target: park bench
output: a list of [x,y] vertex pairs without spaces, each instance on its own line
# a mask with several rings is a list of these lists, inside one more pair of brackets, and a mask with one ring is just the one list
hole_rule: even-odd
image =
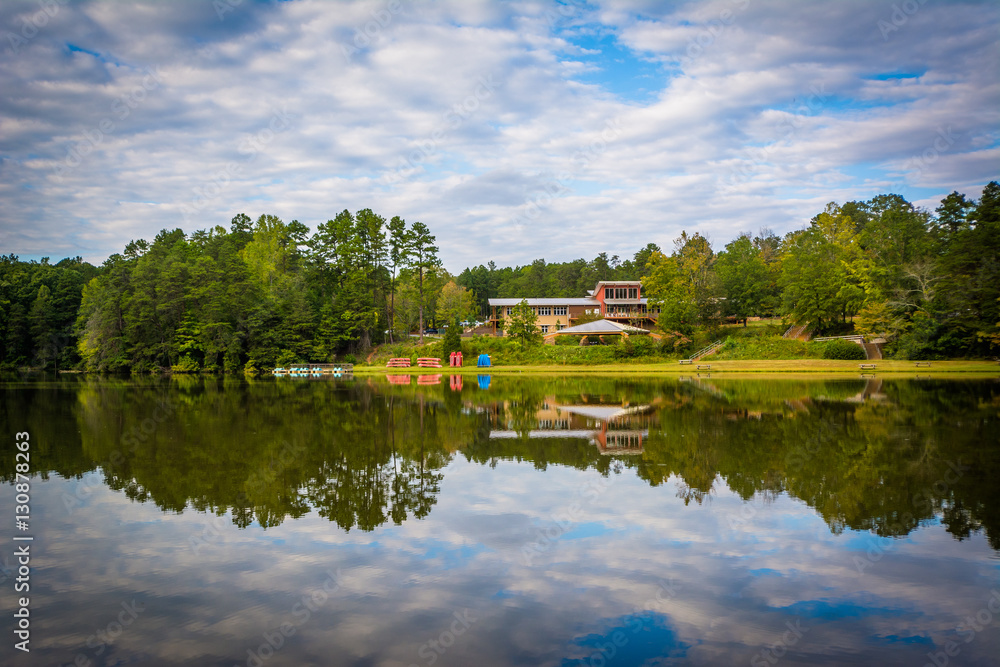
[[693,359],[681,359],[680,361],[679,359],[679,364],[684,365],[686,364],[689,365],[693,363]]
[[915,365],[917,367],[930,367],[932,362],[926,361],[922,362],[916,362]]
[[876,364],[859,364],[859,367],[862,371],[867,370],[875,370],[876,368]]
[[417,363],[419,367],[430,368],[441,368],[441,360],[438,358],[418,358]]
[[387,367],[396,368],[407,368],[411,366],[411,360],[408,358],[392,358],[387,362]]
[[711,369],[711,365],[698,365],[695,370],[702,371],[710,371]]

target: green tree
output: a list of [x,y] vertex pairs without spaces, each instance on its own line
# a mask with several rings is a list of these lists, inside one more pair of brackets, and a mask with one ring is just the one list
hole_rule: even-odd
[[407,230],[405,220],[398,216],[394,216],[390,221],[388,226],[389,232],[389,239],[388,258],[390,270],[390,296],[387,317],[389,328],[390,341],[394,341],[394,334],[396,329],[395,300],[397,274],[399,267],[407,265],[411,251],[411,240],[409,230]]
[[650,270],[649,275],[643,277],[643,293],[647,295],[649,305],[659,309],[657,325],[661,330],[691,333],[698,320],[698,305],[691,290],[686,275],[681,271],[678,257],[668,257],[658,252],[652,256],[647,265]]
[[789,233],[785,238],[780,283],[783,290],[783,308],[793,321],[800,324],[815,323],[816,331],[823,332],[835,318],[841,315],[842,310],[838,295],[843,281],[841,277],[844,270],[839,259],[836,246],[825,238],[822,232],[815,226],[807,229]]
[[436,312],[439,320],[452,325],[474,318],[475,308],[472,294],[466,289],[457,285],[454,280],[450,280],[443,287],[440,295],[437,300],[437,307]]
[[724,313],[743,320],[745,325],[749,316],[761,314],[769,280],[767,267],[761,257],[760,249],[754,245],[749,233],[744,233],[728,244],[723,252],[719,253],[715,268],[726,297],[723,308]]
[[675,240],[675,252],[669,257],[659,252],[653,253],[647,263],[649,273],[643,277],[643,292],[649,299],[650,304],[659,308],[658,325],[663,330],[689,333],[696,325],[714,320],[719,310],[718,299],[720,290],[714,267],[714,255],[707,240],[696,232],[692,237],[684,232]]
[[510,316],[506,318],[503,326],[505,335],[517,340],[524,346],[541,342],[541,333],[537,326],[537,316],[534,310],[528,304],[525,298],[512,309]]
[[439,269],[441,263],[437,255],[439,248],[434,244],[435,238],[425,224],[418,221],[413,223],[410,232],[410,251],[407,265],[414,271],[417,281],[419,300],[419,318],[418,322],[420,339],[420,343],[423,344],[424,328],[424,308],[426,303],[424,286],[426,278]]

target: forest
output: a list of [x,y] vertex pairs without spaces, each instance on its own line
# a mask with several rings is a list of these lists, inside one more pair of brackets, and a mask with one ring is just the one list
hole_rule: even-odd
[[780,316],[790,323],[807,323],[817,333],[855,332],[887,338],[889,354],[901,358],[988,357],[1000,349],[1000,184],[993,180],[978,201],[954,191],[929,212],[894,194],[827,206],[802,228],[780,237],[767,229],[743,233],[719,250],[698,233],[682,233],[668,252],[649,242],[628,259],[602,253],[593,259],[548,264],[543,258],[521,267],[497,267],[492,260],[452,276],[441,264],[436,238],[426,224],[379,216],[370,209],[343,212],[312,230],[296,220],[286,223],[272,215],[236,215],[229,226],[195,231],[163,230],[151,241],[133,240],[97,268],[78,258],[22,262],[16,255],[0,256],[0,368],[84,369],[94,371],[251,371],[303,361],[351,360],[379,344],[401,340],[428,327],[484,319],[491,297],[579,297],[588,294],[599,280],[643,280],[643,294],[660,307],[660,329],[683,334],[754,316]]

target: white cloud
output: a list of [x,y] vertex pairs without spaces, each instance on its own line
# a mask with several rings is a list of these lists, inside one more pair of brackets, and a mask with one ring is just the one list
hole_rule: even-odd
[[[305,0],[285,3],[242,3],[220,17],[210,4],[88,3],[65,5],[36,35],[0,60],[0,198],[4,251],[27,255],[76,255],[99,262],[135,237],[151,238],[160,228],[224,226],[238,212],[274,214],[314,226],[348,207],[424,221],[437,236],[445,264],[452,271],[493,259],[502,264],[631,253],[651,241],[666,247],[682,229],[710,234],[718,246],[744,230],[766,225],[781,233],[799,227],[829,200],[866,199],[895,183],[913,200],[931,202],[954,189],[974,194],[995,174],[1000,84],[995,3],[925,4],[884,37],[878,21],[892,21],[892,9],[863,2],[799,4],[737,0],[669,5],[658,3],[473,3],[355,2],[336,5]],[[0,26],[16,33],[36,4],[13,2],[0,11]],[[612,35],[636,63],[594,56],[596,35]],[[956,140],[932,160],[912,161],[933,146],[938,129],[950,127]],[[595,139],[617,118],[621,131],[595,152]],[[639,63],[660,63],[657,77],[629,78]],[[643,102],[613,91],[631,86],[657,91]],[[515,222],[533,200],[541,211],[529,227]],[[57,180],[55,168],[75,162],[72,151],[89,153]],[[555,180],[565,185],[554,198],[537,199]],[[283,109],[288,126],[268,127]],[[162,78],[150,86],[149,67]]]

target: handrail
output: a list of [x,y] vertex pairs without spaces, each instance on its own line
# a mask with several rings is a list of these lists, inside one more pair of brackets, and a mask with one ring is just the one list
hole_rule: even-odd
[[723,342],[720,340],[711,344],[700,350],[690,357],[689,358],[690,361],[694,361],[707,354],[722,346]]
[[864,336],[857,334],[853,335],[837,336],[823,337],[813,338],[812,341],[819,342],[834,340],[844,340],[857,341],[864,342]]

